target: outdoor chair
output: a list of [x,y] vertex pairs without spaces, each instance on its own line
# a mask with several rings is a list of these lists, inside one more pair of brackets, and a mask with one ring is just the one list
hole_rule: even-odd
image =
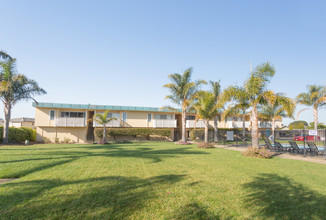
[[324,154],[325,154],[325,148],[324,150],[320,150],[316,145],[314,142],[307,142],[308,146],[310,149],[311,155],[315,155],[318,156]]
[[280,142],[276,141],[274,142],[277,150],[283,152],[290,150],[289,149],[288,147],[284,147],[281,143],[280,145]]
[[291,150],[293,153],[296,152],[300,154],[301,153],[303,153],[303,149],[300,149],[297,144],[297,143],[293,141],[289,141],[289,143],[291,147],[289,150]]
[[263,139],[266,145],[266,148],[269,150],[275,151],[275,147],[273,146],[272,145],[269,141],[264,135],[263,138]]

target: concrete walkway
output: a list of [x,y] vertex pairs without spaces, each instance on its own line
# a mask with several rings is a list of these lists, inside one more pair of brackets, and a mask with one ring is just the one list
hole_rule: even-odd
[[[287,159],[299,160],[308,162],[312,162],[322,164],[326,164],[326,161],[325,156],[321,156],[317,157],[313,156],[309,156],[305,157],[301,154],[292,154],[284,152],[279,152],[279,155],[275,156],[277,157]],[[231,150],[243,152],[243,151],[247,150],[248,147],[244,146],[228,145],[215,145],[216,148],[226,149]]]

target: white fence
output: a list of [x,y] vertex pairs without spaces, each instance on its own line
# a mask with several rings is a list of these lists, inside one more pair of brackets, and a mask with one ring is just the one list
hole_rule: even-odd
[[166,120],[162,119],[158,120],[159,119],[154,119],[153,122],[153,127],[156,128],[176,128],[177,126],[177,121],[175,120]]

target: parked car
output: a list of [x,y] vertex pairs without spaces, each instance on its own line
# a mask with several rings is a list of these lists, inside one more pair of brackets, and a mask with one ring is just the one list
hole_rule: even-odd
[[319,142],[320,140],[320,136],[315,136],[305,134],[303,135],[296,136],[292,139],[295,141],[304,141],[305,138],[306,141],[310,141],[315,140],[315,137],[316,137]]

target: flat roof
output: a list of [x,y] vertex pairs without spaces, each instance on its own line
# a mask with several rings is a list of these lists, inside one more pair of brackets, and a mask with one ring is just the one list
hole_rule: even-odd
[[150,107],[130,106],[124,106],[106,105],[78,104],[71,104],[55,103],[33,102],[33,107],[48,108],[53,108],[74,109],[81,109],[102,110],[113,110],[132,111],[136,111],[157,112],[181,112],[181,109],[176,109],[176,111],[171,110],[173,109],[164,108]]

